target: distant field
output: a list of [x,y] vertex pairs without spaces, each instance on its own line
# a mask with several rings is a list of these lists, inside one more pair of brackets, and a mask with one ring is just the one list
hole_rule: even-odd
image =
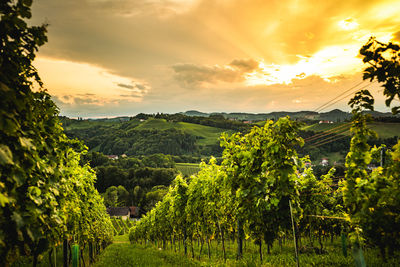
[[185,176],[189,176],[195,174],[200,170],[199,165],[198,163],[176,163],[176,168]]
[[[368,127],[376,132],[380,138],[387,138],[396,136],[400,136],[400,123],[388,123],[375,122],[368,124]],[[330,132],[339,134],[350,135],[350,123],[341,122],[343,123],[334,123],[330,124],[326,123],[320,124],[315,124],[302,128],[302,130],[319,132],[323,131],[327,131],[336,128],[338,129],[334,130]]]
[[[88,120],[68,122],[68,124],[63,126],[66,131],[81,130],[97,127],[102,127],[102,129],[109,129],[136,130],[160,130],[177,129],[189,134],[199,137],[196,144],[204,146],[218,144],[220,135],[224,132],[233,133],[233,131],[214,127],[191,123],[183,122],[175,122],[162,119],[149,118],[149,119],[142,121],[136,119],[129,121],[103,120]],[[97,151],[99,148],[92,148],[92,151]]]
[[226,132],[231,133],[234,131],[219,128],[190,123],[184,122],[171,122],[164,119],[153,119],[151,118],[143,122],[142,122],[137,126],[133,129],[140,130],[149,130],[153,129],[162,130],[173,129],[178,129],[190,134],[200,137],[201,139],[197,140],[199,145],[210,145],[218,143],[218,140],[222,132]]
[[98,126],[109,127],[120,124],[122,123],[118,121],[106,120],[83,120],[81,121],[75,121],[72,123],[68,125],[66,125],[62,124],[62,127],[66,130],[83,129],[90,128]]
[[369,128],[377,132],[379,137],[382,138],[387,138],[395,136],[400,136],[400,123],[373,123],[369,125]]

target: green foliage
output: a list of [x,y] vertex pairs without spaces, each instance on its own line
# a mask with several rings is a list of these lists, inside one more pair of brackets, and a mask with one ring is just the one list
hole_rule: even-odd
[[199,165],[200,164],[192,163],[176,163],[176,167],[178,171],[179,171],[185,176],[190,176],[197,173],[200,170]]
[[262,128],[254,127],[247,135],[235,134],[231,136],[223,135],[221,144],[225,147],[223,164],[219,167],[213,157],[208,164],[203,162],[200,166],[200,171],[189,178],[189,184],[180,175],[176,178],[164,198],[133,227],[130,232],[130,241],[135,242],[144,239],[165,241],[171,235],[183,240],[185,244],[188,239],[193,248],[192,240],[197,239],[202,243],[206,242],[208,247],[211,240],[234,234],[236,222],[241,219],[245,227],[245,235],[260,243],[264,240],[270,247],[280,232],[290,228],[289,198],[296,204],[296,220],[300,218],[298,177],[296,172],[299,167],[295,147],[301,145],[303,141],[297,134],[299,124],[285,117],[275,123],[269,122]]
[[153,249],[149,249],[145,247],[136,245],[134,246],[126,242],[126,239],[120,239],[123,240],[109,246],[104,253],[100,256],[98,261],[94,265],[95,267],[124,266],[194,266],[199,265],[191,260],[181,256],[175,255],[171,252],[167,251],[161,251]]
[[225,148],[223,153],[224,159],[223,164],[226,168],[227,176],[227,186],[234,197],[234,204],[239,219],[248,222],[247,227],[256,240],[264,239],[270,245],[276,237],[280,228],[286,229],[290,227],[289,199],[298,204],[298,195],[296,182],[297,154],[295,147],[303,145],[303,140],[298,136],[299,124],[287,118],[281,118],[275,123],[268,121],[263,128],[255,127],[246,135],[234,134],[230,138],[225,135],[222,139],[222,144]]
[[104,204],[108,207],[121,207],[130,205],[129,200],[129,193],[123,186],[119,185],[118,187],[114,186],[109,187],[104,194]]
[[82,244],[89,241],[106,242],[111,241],[110,223],[102,199],[94,187],[95,175],[88,165],[80,165],[80,154],[85,148],[78,142],[67,139],[58,121],[58,109],[45,91],[32,92],[31,88],[34,81],[42,85],[36,69],[31,65],[38,47],[47,41],[45,25],[39,27],[33,26],[29,27],[23,19],[31,17],[30,8],[32,1],[7,1],[0,3],[0,39],[0,51],[2,56],[0,62],[0,174],[1,178],[0,187],[0,262],[9,264],[22,255],[33,255],[35,259],[50,246],[58,245],[63,238],[73,239]]
[[[400,183],[398,179],[400,172],[398,161],[400,143],[393,147],[393,152],[383,153],[384,146],[371,148],[367,143],[368,137],[376,135],[366,127],[367,117],[361,113],[366,104],[369,109],[373,103],[371,95],[367,95],[367,99],[362,98],[362,93],[355,96],[350,102],[353,108],[353,121],[351,130],[353,135],[349,152],[346,158],[346,179],[343,190],[343,199],[353,231],[352,239],[356,246],[361,240],[379,247],[382,257],[386,260],[386,249],[391,256],[398,249],[400,242],[399,220],[400,216],[399,204],[400,200]],[[389,106],[394,97],[399,94],[398,81],[397,75],[399,62],[398,54],[399,46],[391,44],[385,45],[372,38],[359,52],[364,56],[364,62],[368,62],[372,66],[365,68],[364,79],[372,79],[377,78],[379,82],[384,82],[384,93],[387,97],[386,104]],[[373,160],[378,160],[379,152],[389,157],[385,164],[371,172],[367,172],[367,165]],[[395,107],[391,110],[396,114],[398,107]]]
[[399,247],[400,237],[400,232],[398,226],[400,215],[399,205],[400,201],[399,195],[400,185],[398,178],[400,173],[398,153],[400,145],[393,146],[394,151],[389,154],[388,164],[372,171],[372,173],[367,172],[366,168],[378,150],[375,148],[371,149],[365,141],[370,133],[365,126],[365,117],[359,114],[355,114],[352,130],[354,134],[351,143],[350,151],[346,159],[346,168],[347,166],[345,186],[343,188],[344,200],[350,220],[356,234],[355,239],[366,239],[367,242],[380,247],[382,258],[386,258],[386,248],[392,256],[394,250]]
[[356,93],[354,97],[349,101],[349,105],[353,110],[353,114],[354,112],[358,113],[362,112],[364,110],[374,110],[373,106],[374,102],[374,100],[372,96],[368,90],[360,90],[360,91]]
[[[40,78],[32,63],[35,57],[35,53],[41,45],[47,42],[46,29],[48,25],[34,26],[28,26],[24,19],[32,18],[30,8],[32,1],[17,0],[19,1],[5,0],[0,6],[0,13],[1,17],[0,26],[1,37],[0,46],[0,54],[2,55],[0,61],[0,80],[7,86],[15,90],[17,88],[21,91],[16,93],[23,96],[30,93],[29,87],[32,83],[32,79],[42,85]],[[19,108],[25,104],[22,99],[18,104]],[[4,108],[8,106],[1,106]]]
[[[63,125],[67,125],[66,130],[67,135],[71,138],[78,138],[84,141],[87,146],[93,151],[99,151],[106,154],[123,154],[139,156],[140,155],[148,155],[158,153],[162,153],[174,155],[216,155],[221,153],[218,141],[219,134],[227,130],[214,126],[210,126],[187,122],[151,117],[144,121],[134,118],[129,121],[124,121],[118,122],[107,120],[75,120],[63,118]],[[238,123],[244,125],[243,123],[237,122]],[[143,143],[146,146],[142,147]]]
[[[400,100],[400,45],[389,42],[388,44],[379,42],[372,36],[367,43],[360,49],[360,53],[363,57],[363,62],[370,64],[364,71],[363,80],[368,79],[372,81],[376,79],[378,82],[383,83],[384,90],[383,93],[386,97],[386,106],[389,107],[394,99]],[[400,112],[400,106],[394,106],[391,113],[396,114]]]
[[130,168],[126,170],[122,169],[117,166],[100,166],[96,168],[97,177],[96,188],[101,192],[105,192],[108,187],[113,186],[117,186],[121,185],[130,190],[134,188],[135,186],[139,186],[143,189],[148,190],[155,186],[159,185],[163,185],[167,186],[171,183],[174,178],[176,174],[176,169],[166,168],[152,168],[148,167],[136,168]]
[[[372,159],[377,157],[379,149],[374,148],[371,152],[367,140],[372,133],[366,128],[366,117],[356,111],[352,129],[354,135],[351,148],[346,160],[347,168],[345,181],[334,179],[335,169],[329,170],[327,174],[317,178],[311,168],[304,168],[304,162],[308,162],[310,158],[299,159],[295,149],[304,142],[298,135],[298,124],[286,118],[275,123],[269,122],[262,128],[255,127],[247,134],[224,135],[221,140],[224,147],[224,160],[219,167],[214,159],[200,165],[200,171],[186,181],[178,176],[164,197],[130,231],[130,241],[137,244],[147,240],[157,243],[159,247],[169,240],[181,240],[185,247],[189,245],[193,254],[198,253],[200,259],[204,241],[207,245],[207,250],[210,258],[210,243],[215,239],[229,243],[231,239],[239,239],[236,229],[237,222],[241,220],[245,238],[250,240],[259,246],[262,255],[261,245],[264,241],[268,246],[268,251],[278,237],[288,236],[291,231],[288,202],[289,198],[294,204],[294,215],[298,235],[305,234],[309,236],[310,248],[314,250],[313,239],[317,236],[319,245],[318,253],[322,255],[329,249],[324,241],[328,236],[332,239],[350,227],[359,231],[359,237],[364,237],[371,244],[380,245],[376,236],[385,242],[386,247],[397,248],[398,228],[392,224],[398,220],[398,200],[397,196],[398,184],[396,179],[376,179],[370,185],[361,177],[368,177],[367,166]],[[399,152],[399,144],[385,166],[392,177],[397,175]],[[327,258],[321,258],[304,261],[309,263],[322,262]],[[223,244],[223,256],[227,261],[230,255]],[[348,261],[342,258],[332,262],[343,264]],[[199,244],[195,253],[196,244],[195,239]],[[379,174],[374,170],[373,175]],[[373,204],[376,208],[370,209]],[[368,184],[369,188],[362,186]]]

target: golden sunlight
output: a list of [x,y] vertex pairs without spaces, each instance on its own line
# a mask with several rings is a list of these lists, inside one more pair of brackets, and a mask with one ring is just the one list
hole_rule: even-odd
[[60,97],[67,95],[77,96],[85,94],[95,96],[99,103],[111,101],[123,98],[127,100],[136,102],[141,101],[143,97],[149,90],[149,85],[145,82],[113,74],[109,71],[103,68],[85,63],[80,63],[44,57],[38,57],[35,61],[35,65],[42,75],[42,78],[49,92],[53,95]]
[[298,55],[300,59],[297,63],[290,65],[267,64],[261,60],[259,64],[259,69],[246,75],[246,84],[251,86],[258,85],[285,84],[290,84],[293,79],[303,79],[312,75],[317,75],[319,76],[328,82],[336,82],[336,77],[348,73],[359,71],[362,69],[362,61],[357,57],[359,48],[358,45],[344,45],[342,46],[330,46],[321,50],[309,57]]

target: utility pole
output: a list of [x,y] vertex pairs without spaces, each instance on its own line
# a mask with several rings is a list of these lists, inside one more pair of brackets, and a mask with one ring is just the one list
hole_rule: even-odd
[[383,169],[385,162],[385,152],[386,148],[384,147],[382,147],[381,152],[381,158],[380,165]]

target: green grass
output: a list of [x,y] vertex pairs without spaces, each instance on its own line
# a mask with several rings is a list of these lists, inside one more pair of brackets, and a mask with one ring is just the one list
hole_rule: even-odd
[[[47,251],[38,257],[38,262],[37,267],[45,267],[54,266],[54,254],[52,254],[52,258],[51,261],[53,265],[50,264],[49,257],[49,252]],[[33,257],[30,257],[24,256],[19,258],[16,262],[15,262],[10,266],[17,267],[21,267],[32,266],[33,264]],[[56,266],[58,267],[62,267],[63,265],[63,247],[64,246],[60,245],[56,248]],[[85,264],[87,267],[89,263],[89,250],[87,245],[84,250],[84,254]],[[1,263],[0,264],[0,266],[4,266]]]
[[175,123],[169,122],[168,122],[164,119],[158,119],[150,118],[142,122],[137,126],[133,129],[140,130],[150,130],[154,129],[161,130],[165,130],[173,128]]
[[336,130],[338,131],[334,130],[333,129],[332,133],[349,135],[350,134],[349,130],[350,128],[350,124],[348,123],[323,123],[321,124],[317,123],[307,126],[303,127],[302,130],[308,131],[321,132],[330,130],[334,128],[339,127],[341,127]]
[[[120,128],[126,130],[163,130],[174,129],[181,130],[184,132],[198,137],[197,144],[204,146],[218,144],[220,135],[224,132],[233,133],[234,131],[214,127],[191,123],[183,122],[178,122],[168,121],[163,119],[150,118],[142,122],[136,119],[126,122],[122,122],[110,120],[94,120],[74,121],[63,129],[67,131],[86,130],[95,127],[102,127],[102,129],[118,129]],[[98,151],[99,147],[91,148],[91,151]]]
[[[277,267],[286,266],[295,266],[293,242],[291,238],[286,239],[283,243],[282,249],[277,242],[275,242],[270,254],[267,255],[266,246],[263,246],[263,263],[260,262],[258,251],[258,247],[252,242],[248,240],[244,242],[243,260],[236,260],[236,242],[226,240],[225,245],[227,253],[227,261],[223,262],[221,243],[214,240],[211,243],[211,259],[208,259],[206,243],[204,246],[199,261],[199,255],[200,249],[196,240],[194,243],[194,260],[192,257],[190,242],[188,242],[188,255],[184,256],[183,245],[176,242],[176,253],[174,247],[168,244],[165,250],[157,247],[155,244],[149,243],[147,245],[131,244],[127,235],[114,236],[114,242],[110,245],[96,258],[95,267],[118,267],[141,266],[254,266],[273,266]],[[332,244],[328,239],[324,241],[325,254],[317,254],[313,252],[299,254],[300,266],[355,266],[350,248],[348,251],[348,256],[345,258],[342,254],[340,238],[336,238]],[[378,266],[383,267],[400,266],[400,258],[398,253],[389,259],[386,263],[382,261],[378,254],[378,249],[364,249],[365,260],[368,266]],[[32,266],[32,257],[22,257],[15,263],[11,265],[21,267]],[[39,258],[38,266],[50,266],[47,254]],[[57,251],[57,266],[62,266],[62,247],[60,246]],[[303,246],[308,244],[308,239],[301,238]],[[88,263],[88,259],[86,258],[86,267]],[[89,253],[86,250],[85,257]],[[314,246],[318,243],[315,241]]]
[[133,245],[129,243],[127,235],[123,235],[115,239],[114,243],[107,247],[105,251],[100,255],[98,261],[93,265],[96,267],[113,267],[144,266],[195,266],[199,265],[197,262],[181,256],[177,255],[170,251],[161,251],[147,246]]
[[368,125],[370,129],[371,129],[377,132],[378,133],[378,137],[383,138],[387,138],[395,136],[400,136],[400,123],[380,123],[376,122]]
[[122,123],[118,121],[106,120],[84,120],[82,121],[75,121],[70,124],[66,126],[63,125],[64,130],[68,130],[85,129],[94,127],[98,126],[109,127],[111,127]]
[[319,160],[313,163],[315,164],[319,164],[322,160],[322,158],[328,158],[331,165],[335,163],[333,162],[340,162],[344,163],[346,155],[346,153],[344,154],[340,152],[334,152],[330,153],[327,153],[322,157],[318,159]]
[[177,122],[167,121],[164,119],[157,119],[151,118],[141,123],[133,129],[138,130],[151,130],[155,129],[158,130],[177,129],[196,136],[200,138],[197,143],[200,145],[210,145],[217,144],[221,133],[225,132],[232,133],[233,131],[203,125],[184,122]]
[[[387,138],[395,136],[400,136],[400,123],[390,123],[374,122],[368,124],[368,127],[376,132],[380,138]],[[330,124],[326,123],[321,124],[317,123],[302,128],[302,130],[319,132],[326,131],[336,127],[343,126],[336,130],[333,130],[334,133],[341,134],[350,135],[349,127],[350,129],[350,124],[346,123],[334,123]],[[345,127],[344,124],[349,124]]]
[[[227,261],[223,262],[221,244],[214,240],[211,243],[211,259],[208,259],[207,248],[205,243],[199,260],[199,255],[200,249],[196,240],[194,243],[194,260],[192,257],[190,242],[188,242],[188,255],[184,255],[182,243],[174,247],[168,244],[165,250],[157,247],[157,244],[149,243],[146,245],[135,244],[133,245],[129,243],[127,235],[123,235],[115,238],[114,244],[110,245],[100,256],[98,261],[94,266],[103,266],[112,265],[113,267],[126,266],[280,266],[295,266],[295,261],[293,243],[290,238],[283,242],[282,249],[276,241],[269,255],[267,254],[266,247],[263,247],[263,262],[259,261],[258,246],[249,240],[244,242],[244,252],[242,260],[236,260],[236,243],[232,241],[226,241],[225,244],[227,252]],[[350,249],[347,258],[343,256],[341,248],[340,238],[336,238],[332,244],[329,240],[324,241],[325,254],[317,254],[313,252],[299,254],[300,266],[355,266],[354,261]],[[399,255],[390,258],[386,264],[381,260],[376,249],[365,249],[364,253],[367,266],[399,266],[400,262]],[[308,240],[303,239],[303,245],[308,243]]]
[[197,173],[200,170],[199,165],[198,163],[176,163],[175,165],[178,170],[185,176],[190,176]]

